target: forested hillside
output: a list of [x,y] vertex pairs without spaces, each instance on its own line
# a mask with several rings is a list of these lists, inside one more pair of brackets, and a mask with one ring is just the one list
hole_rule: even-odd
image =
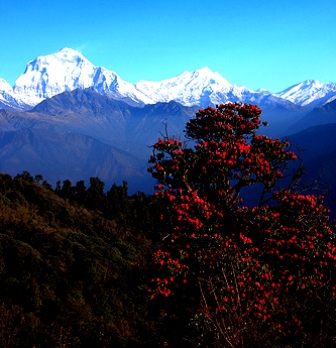
[[83,182],[79,182],[74,186],[67,180],[54,189],[40,176],[33,178],[27,171],[13,178],[5,174],[0,174],[0,284],[0,347],[117,347],[125,346],[134,347],[149,339],[141,337],[150,329],[150,320],[148,316],[148,301],[145,290],[146,275],[144,264],[151,251],[150,237],[156,224],[156,207],[151,198],[141,193],[128,198],[126,182],[123,186],[113,186],[105,195],[103,191],[104,185],[98,178],[92,178],[90,186],[86,189]]

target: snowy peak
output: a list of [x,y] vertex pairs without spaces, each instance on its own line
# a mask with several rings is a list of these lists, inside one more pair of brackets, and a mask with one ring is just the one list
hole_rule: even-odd
[[193,71],[189,73],[190,77],[189,79],[194,81],[196,83],[195,84],[207,86],[205,85],[219,85],[223,87],[225,86],[229,88],[232,86],[228,81],[217,72],[213,72],[212,70],[207,67],[206,67]]
[[290,95],[294,95],[296,93],[301,93],[304,91],[311,90],[311,91],[323,88],[324,84],[317,80],[307,80],[292,86],[277,94],[281,95],[285,96],[285,95],[289,97]]
[[307,80],[302,82],[288,88],[281,92],[273,95],[290,101],[301,106],[310,105],[312,106],[321,105],[331,98],[336,94],[336,83],[328,83],[324,84],[317,80]]
[[62,49],[53,54],[49,55],[60,61],[69,62],[78,61],[76,62],[83,61],[89,62],[81,53],[73,49],[65,47],[65,48]]
[[46,65],[52,65],[56,66],[67,65],[76,65],[76,66],[80,65],[85,64],[93,66],[93,64],[88,61],[81,53],[73,49],[69,48],[64,48],[54,53],[44,56],[39,56],[34,60],[28,63],[27,67],[31,65],[34,66],[38,66],[39,64]]
[[158,82],[146,81],[141,81],[135,84],[135,87],[144,94],[156,102],[168,102],[173,100],[187,106],[191,106],[195,105],[202,106],[206,103],[210,104],[214,104],[218,103],[217,98],[219,94],[224,94],[232,89],[234,87],[227,80],[218,73],[212,71],[207,67],[201,69],[192,71],[187,71],[175,77]]
[[23,110],[29,108],[29,105],[27,105],[22,101],[20,97],[16,96],[13,91],[12,86],[5,80],[1,78],[0,79],[0,108],[9,109],[13,108],[16,109],[21,109]]
[[72,90],[76,88],[86,88],[90,87],[91,81],[91,76],[94,74],[95,66],[91,63],[78,52],[69,48],[65,48],[53,54],[38,57],[34,60],[29,62],[23,75],[18,78],[13,89],[15,93],[22,93],[29,98],[45,99],[68,90]]
[[5,80],[1,78],[0,79],[0,93],[3,92],[10,92],[12,89],[11,85]]
[[18,78],[13,89],[14,94],[21,96],[25,103],[34,106],[45,99],[66,91],[71,91],[78,88],[82,89],[91,88],[101,93],[117,99],[121,99],[132,104],[138,104],[153,103],[150,99],[138,92],[132,84],[125,82],[114,72],[102,67],[96,67],[79,52],[69,48],[65,48],[55,53],[38,57],[34,60],[29,62],[23,75]]

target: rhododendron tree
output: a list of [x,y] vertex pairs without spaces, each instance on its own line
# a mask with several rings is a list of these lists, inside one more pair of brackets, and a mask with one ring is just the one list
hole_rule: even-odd
[[[322,197],[301,194],[293,190],[293,181],[283,181],[283,187],[279,184],[287,172],[288,162],[297,159],[286,141],[259,135],[261,110],[257,106],[239,103],[230,103],[201,110],[187,123],[185,131],[188,142],[184,144],[178,139],[165,137],[154,144],[149,171],[158,182],[155,194],[162,202],[162,241],[154,256],[154,265],[157,272],[149,287],[149,294],[153,300],[166,299],[171,307],[184,308],[189,315],[189,319],[200,329],[200,336],[221,347],[256,346],[282,346],[294,341],[299,345],[315,341],[317,346],[322,342],[334,342],[336,329],[335,321],[336,277],[336,242]],[[254,205],[244,207],[244,194],[248,193],[251,185],[259,188],[254,193]]]

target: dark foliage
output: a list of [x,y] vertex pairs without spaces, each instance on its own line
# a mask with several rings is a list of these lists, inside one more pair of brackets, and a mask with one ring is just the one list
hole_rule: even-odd
[[88,190],[82,181],[73,186],[68,180],[54,189],[39,176],[33,178],[27,171],[13,178],[5,174],[0,174],[0,318],[0,347],[119,347],[140,345],[150,327],[148,315],[148,300],[143,288],[147,277],[144,266],[151,249],[151,244],[146,236],[155,223],[150,211],[153,206],[151,198],[141,193],[128,198],[126,182],[120,187],[114,185],[106,195],[103,191],[105,185],[97,178],[92,178]]

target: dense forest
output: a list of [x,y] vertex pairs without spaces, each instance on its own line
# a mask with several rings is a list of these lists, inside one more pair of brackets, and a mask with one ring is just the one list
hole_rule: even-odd
[[0,174],[0,286],[0,347],[108,347],[137,346],[155,339],[152,332],[150,340],[146,335],[152,331],[149,303],[145,287],[148,276],[145,265],[150,254],[154,231],[157,223],[157,204],[152,198],[140,193],[129,197],[126,182],[121,186],[114,185],[104,194],[104,183],[97,178],[91,178],[88,189],[81,180],[74,186],[67,180],[53,188],[39,175],[34,177],[25,172],[13,178],[5,174]]
[[[157,181],[154,195],[139,192],[129,196],[127,182],[107,189],[98,177],[92,177],[87,185],[83,180],[73,184],[67,179],[53,187],[40,176],[24,172],[14,177],[0,172],[0,347],[219,347],[334,347],[336,343],[336,250],[335,227],[323,202],[323,196],[303,193],[300,184],[302,165],[288,175],[289,163],[297,159],[288,142],[263,136],[255,131],[261,127],[260,110],[257,106],[235,103],[200,110],[186,125],[186,135],[191,141],[191,147],[177,139],[165,136],[154,144],[148,170]],[[244,205],[244,195],[249,187],[256,187],[253,206]]]

